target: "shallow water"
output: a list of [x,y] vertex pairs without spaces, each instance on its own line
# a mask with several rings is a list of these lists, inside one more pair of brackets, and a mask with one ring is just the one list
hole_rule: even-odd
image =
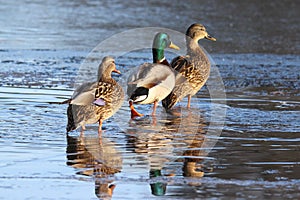
[[[300,199],[300,123],[299,70],[300,66],[299,26],[299,3],[291,0],[254,1],[176,1],[171,6],[169,1],[153,1],[145,3],[140,1],[54,1],[17,1],[6,1],[0,4],[0,140],[0,199],[111,199],[137,199]],[[202,45],[210,52],[215,64],[214,69],[206,86],[193,98],[192,109],[185,109],[186,99],[181,102],[172,113],[165,113],[160,105],[157,117],[150,117],[151,105],[136,106],[146,116],[136,120],[130,120],[129,109],[126,103],[115,116],[105,122],[102,141],[97,137],[97,125],[90,125],[82,136],[78,130],[66,135],[66,105],[52,104],[48,102],[60,102],[70,97],[75,85],[95,74],[95,66],[84,69],[80,66],[90,51],[103,40],[117,33],[135,28],[158,27],[184,32],[188,25],[195,22],[203,23],[211,35],[217,38],[217,43],[201,41]],[[114,77],[121,82],[131,68],[144,62],[151,62],[151,52],[148,48],[117,56],[116,63],[123,75]],[[218,80],[218,70],[225,85],[226,96],[211,95],[211,91],[222,92]],[[131,45],[131,41],[121,37],[115,47]],[[222,113],[215,110],[226,111],[225,125],[222,120]],[[166,58],[174,57],[174,52],[167,52]],[[182,46],[184,41],[172,41]],[[81,77],[82,72],[89,76]],[[96,66],[99,61],[92,60]],[[114,188],[112,195],[110,188]]]
[[[164,194],[163,198],[176,199],[211,198],[225,199],[230,198],[284,198],[299,199],[300,181],[300,162],[299,158],[300,128],[299,78],[295,71],[299,66],[299,57],[290,55],[234,54],[212,54],[225,84],[227,95],[227,105],[222,105],[227,111],[225,127],[213,127],[223,130],[221,136],[208,134],[209,126],[214,120],[211,110],[216,105],[210,101],[208,90],[204,88],[193,101],[193,109],[185,109],[186,100],[179,104],[173,114],[166,114],[160,106],[157,118],[149,117],[151,106],[137,106],[146,116],[135,121],[129,120],[129,111],[126,103],[116,116],[104,123],[104,130],[102,142],[97,136],[97,125],[90,125],[82,137],[79,130],[65,136],[66,119],[66,105],[51,104],[47,102],[59,102],[69,97],[72,93],[72,86],[77,76],[78,68],[86,53],[79,51],[44,51],[36,50],[16,51],[10,50],[0,52],[1,63],[0,112],[1,127],[0,150],[2,158],[0,183],[1,187],[0,198],[5,199],[40,199],[44,198],[57,199],[88,199],[105,198],[109,193],[108,186],[115,185],[112,199],[155,199],[160,198],[152,194]],[[123,71],[142,60],[147,61],[148,51],[138,53],[133,51],[128,62],[125,56],[117,58],[119,66],[124,66]],[[203,145],[204,139],[218,141],[208,154]]]

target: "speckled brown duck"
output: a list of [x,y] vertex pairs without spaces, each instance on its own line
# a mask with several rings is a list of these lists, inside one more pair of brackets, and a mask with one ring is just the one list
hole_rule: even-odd
[[181,76],[184,78],[176,78],[176,84],[174,88],[170,94],[162,101],[163,107],[166,109],[171,109],[176,103],[180,101],[186,96],[188,96],[188,102],[187,106],[189,109],[190,105],[191,97],[197,93],[203,86],[207,80],[209,76],[211,63],[208,57],[205,52],[202,48],[198,43],[199,40],[204,38],[212,41],[216,41],[216,39],[210,36],[207,32],[205,28],[202,24],[193,24],[186,30],[186,36],[187,56],[179,56],[173,59],[170,66],[178,72],[177,76]]
[[73,95],[67,111],[68,119],[67,132],[74,130],[81,126],[84,131],[86,124],[91,124],[99,122],[98,132],[101,133],[103,121],[111,117],[121,106],[123,102],[124,98],[124,93],[122,88],[111,76],[111,72],[121,73],[116,69],[115,60],[111,57],[108,56],[103,58],[102,62],[99,67],[98,72],[98,82],[91,83],[87,83],[82,85],[76,89]]

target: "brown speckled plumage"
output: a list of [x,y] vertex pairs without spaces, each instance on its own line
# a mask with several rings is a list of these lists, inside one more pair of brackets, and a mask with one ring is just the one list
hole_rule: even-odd
[[81,105],[71,103],[68,108],[67,113],[68,117],[67,132],[77,129],[77,128],[86,124],[91,124],[99,122],[107,119],[113,115],[121,106],[123,102],[124,98],[124,93],[122,88],[111,76],[111,72],[115,69],[115,65],[113,61],[113,65],[106,66],[102,73],[103,73],[99,80],[91,90],[94,95],[94,100],[101,99],[104,103],[104,105],[96,105],[91,102],[87,104]]
[[186,56],[179,56],[173,59],[170,66],[178,72],[176,79],[176,85],[172,91],[162,102],[165,109],[169,109],[173,107],[176,103],[182,100],[185,96],[189,95],[193,96],[201,89],[207,80],[209,76],[210,70],[210,62],[202,47],[198,45],[198,40],[205,38],[215,41],[215,39],[208,35],[203,25],[199,24],[192,24],[188,29],[186,34],[187,54]]

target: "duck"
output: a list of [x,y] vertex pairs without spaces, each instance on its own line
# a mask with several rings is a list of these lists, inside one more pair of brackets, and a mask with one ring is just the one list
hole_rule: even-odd
[[70,101],[67,111],[68,121],[66,129],[67,133],[80,127],[81,127],[84,132],[86,124],[90,124],[99,123],[98,129],[98,133],[101,134],[103,121],[109,118],[118,111],[122,104],[123,103],[125,94],[121,86],[111,77],[112,71],[118,74],[122,73],[116,69],[115,60],[109,56],[105,56],[98,68],[98,82],[91,82],[83,84],[76,89]]
[[180,76],[184,78],[176,78],[176,82],[175,86],[172,91],[162,102],[163,107],[167,110],[171,109],[174,106],[185,97],[188,96],[187,108],[190,108],[191,98],[194,95],[201,89],[208,79],[210,72],[211,63],[203,48],[198,44],[199,40],[206,39],[212,41],[216,41],[216,39],[208,34],[205,27],[201,24],[195,23],[188,28],[186,32],[186,40],[187,54],[184,56],[178,56],[174,58],[171,62],[171,67],[179,73],[175,76]]
[[128,80],[128,87],[127,92],[130,96],[129,100],[129,104],[131,112],[131,118],[144,115],[136,111],[133,104],[153,104],[152,116],[156,115],[156,110],[158,103],[168,95],[172,90],[175,85],[175,76],[174,72],[170,67],[169,63],[165,57],[164,52],[165,48],[170,48],[174,49],[179,50],[180,48],[172,42],[168,34],[163,32],[158,32],[155,36],[153,40],[152,49],[153,63],[145,63],[140,65],[136,73],[131,75]]
[[170,67],[170,63],[167,60],[164,54],[164,50],[167,48],[175,49],[176,50],[180,50],[180,48],[171,41],[170,37],[167,33],[161,32],[160,32],[156,34],[153,40],[152,49],[153,63],[162,64],[166,65]]

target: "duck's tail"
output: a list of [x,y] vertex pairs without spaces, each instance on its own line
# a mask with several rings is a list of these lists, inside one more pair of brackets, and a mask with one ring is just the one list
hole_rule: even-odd
[[50,104],[70,104],[72,100],[73,99],[67,99],[67,100],[60,102],[47,102]]
[[67,133],[71,131],[76,129],[76,127],[73,115],[72,104],[69,104],[67,111],[68,121],[66,129]]
[[168,110],[172,108],[174,106],[175,106],[178,101],[178,98],[176,94],[172,92],[163,100],[162,99],[162,104],[165,109]]

